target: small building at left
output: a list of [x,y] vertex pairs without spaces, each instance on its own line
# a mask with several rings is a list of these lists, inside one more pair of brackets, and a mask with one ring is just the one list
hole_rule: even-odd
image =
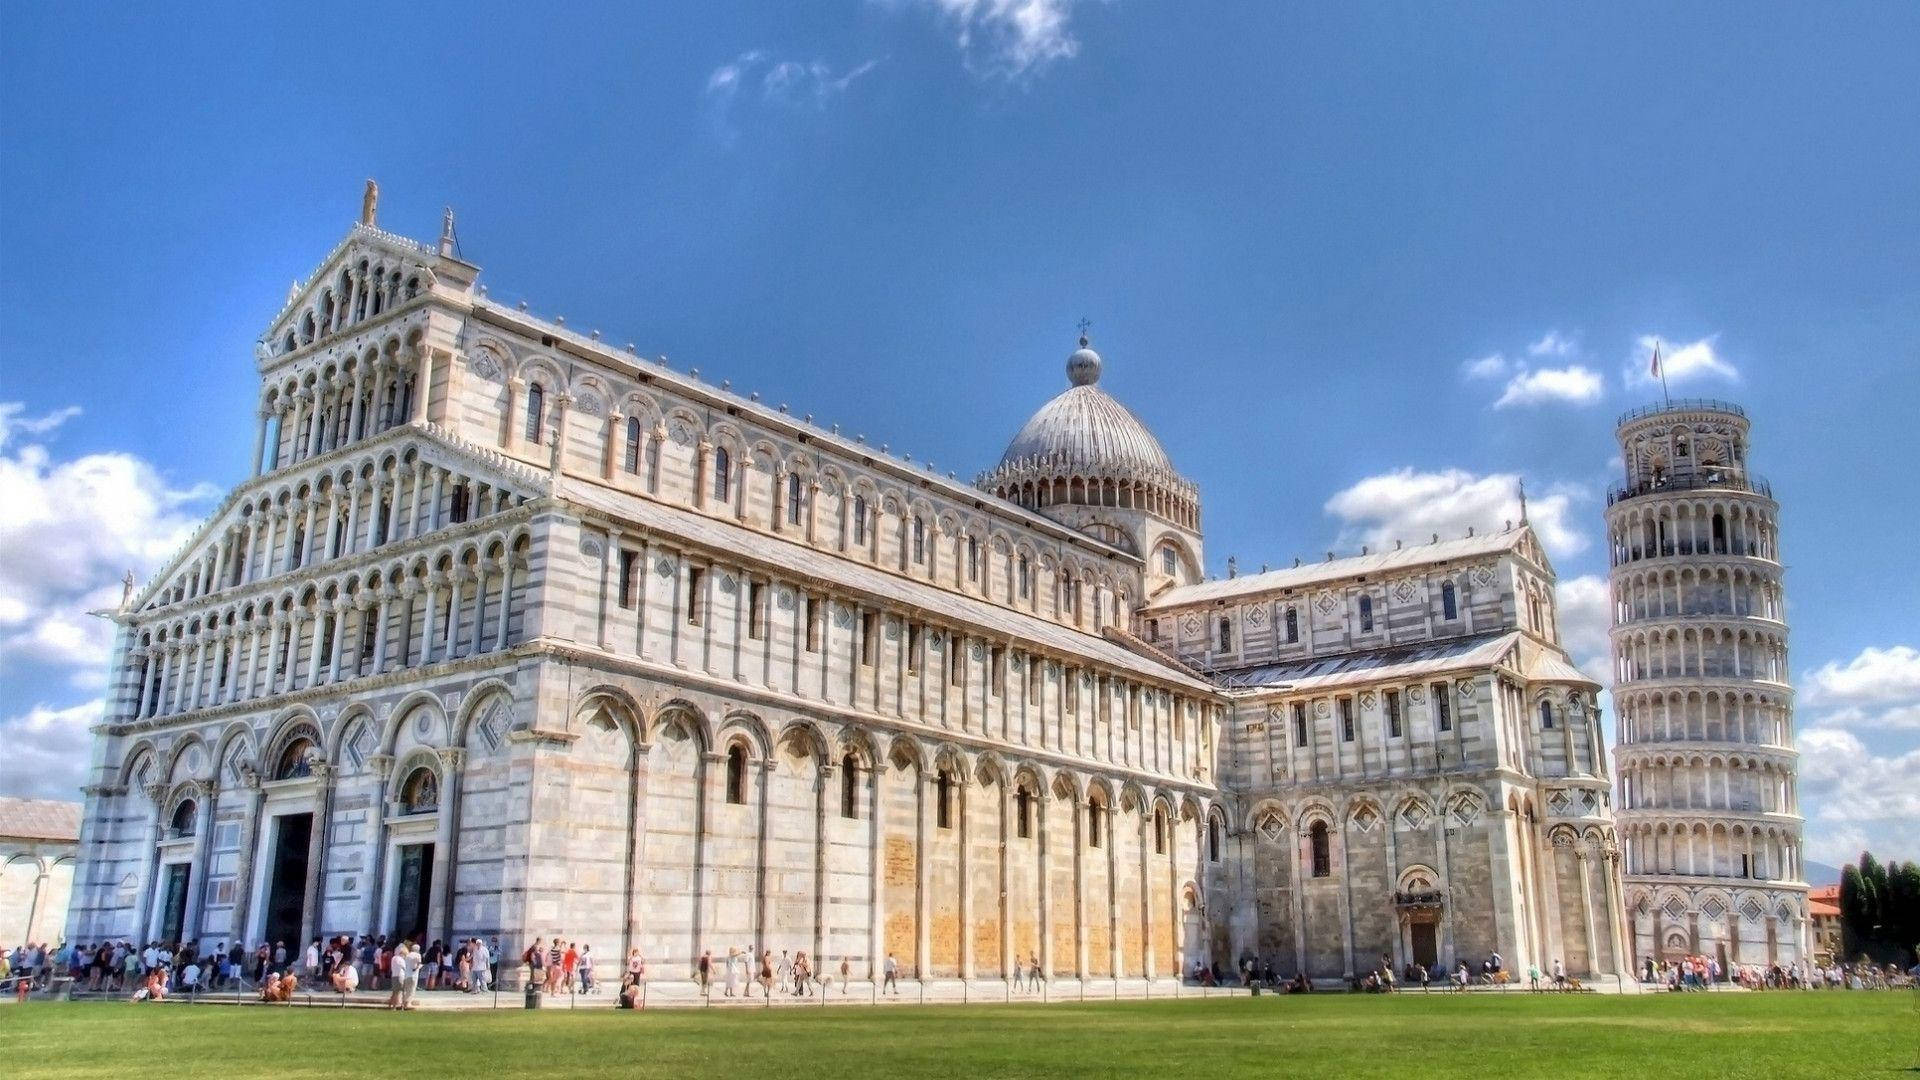
[[81,803],[0,796],[0,945],[59,940],[64,926],[72,884],[82,807]]

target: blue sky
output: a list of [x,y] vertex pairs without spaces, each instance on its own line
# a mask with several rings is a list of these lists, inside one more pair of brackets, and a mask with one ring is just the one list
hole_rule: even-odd
[[381,225],[430,239],[446,203],[493,293],[791,405],[966,476],[989,466],[1028,412],[1060,389],[1075,322],[1091,318],[1108,388],[1142,414],[1202,490],[1211,570],[1291,559],[1511,517],[1511,476],[1524,474],[1562,577],[1567,630],[1583,663],[1604,651],[1599,531],[1616,413],[1658,393],[1640,380],[1649,341],[1664,341],[1676,392],[1734,398],[1755,416],[1754,462],[1782,495],[1811,856],[1833,862],[1861,844],[1913,858],[1920,799],[1920,578],[1913,568],[1920,410],[1920,8],[1908,5],[1450,5],[1201,5],[1053,0],[574,6],[536,19],[525,5],[392,5],[378,12],[47,5],[14,8],[0,51],[0,403],[0,492],[24,512],[0,527],[0,733],[16,751],[0,769],[0,790],[71,792],[100,675],[101,627],[83,611],[113,598],[128,565],[147,571],[245,470],[257,390],[250,348],[294,280],[308,274],[356,215],[362,178],[382,183]]

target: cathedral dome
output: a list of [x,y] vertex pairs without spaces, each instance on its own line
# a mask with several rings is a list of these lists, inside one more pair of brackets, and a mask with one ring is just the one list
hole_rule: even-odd
[[1001,457],[1000,468],[1039,465],[1053,471],[1107,474],[1173,472],[1172,462],[1157,439],[1129,409],[1097,386],[1102,360],[1082,339],[1081,347],[1068,358],[1067,371],[1072,386],[1042,406],[1019,431]]
[[1191,484],[1179,476],[1161,443],[1127,407],[1097,386],[1103,362],[1084,336],[1065,366],[1071,386],[1037,410],[1010,442],[996,467],[979,478],[979,486],[1031,507],[1068,503],[1142,508],[1180,519],[1196,495]]

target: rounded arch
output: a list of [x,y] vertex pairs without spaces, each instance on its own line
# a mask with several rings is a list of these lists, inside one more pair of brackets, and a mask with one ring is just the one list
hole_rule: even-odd
[[1282,827],[1293,818],[1285,802],[1276,798],[1268,797],[1257,800],[1248,809],[1242,819],[1244,830],[1265,831],[1269,823],[1275,823]]
[[809,718],[794,718],[782,725],[775,741],[777,747],[795,746],[801,748],[812,760],[816,767],[823,767],[833,760],[831,744],[818,724]]
[[160,758],[158,750],[150,739],[143,738],[132,745],[123,758],[117,779],[118,786],[125,787],[141,780],[143,771],[150,773],[157,771]]
[[450,737],[444,709],[439,698],[429,691],[417,690],[405,696],[391,711],[381,736],[380,753],[391,754],[395,752],[401,730],[422,710],[426,710],[431,719],[432,733],[419,741],[431,744]]
[[261,758],[272,779],[284,778],[284,766],[288,764],[289,754],[303,739],[322,760],[326,760],[323,748],[327,743],[319,720],[311,711],[303,706],[297,706],[285,714],[276,724],[272,735],[267,741],[267,751]]
[[[513,691],[510,685],[497,676],[483,680],[466,693],[457,714],[450,736],[450,744],[467,748],[476,720],[487,709],[491,709],[497,699],[504,697],[510,709],[513,701]],[[395,714],[401,711],[396,707]]]
[[850,725],[840,729],[833,745],[833,761],[838,762],[851,755],[858,759],[863,768],[871,769],[881,761],[876,742],[872,734],[862,727]]
[[706,753],[715,745],[713,728],[705,712],[693,703],[684,699],[676,698],[659,707],[647,728],[648,742],[657,742],[664,728],[669,725],[677,726],[693,743],[700,753]]
[[749,758],[763,761],[771,759],[776,744],[771,731],[766,724],[757,714],[743,710],[736,710],[725,715],[716,732],[714,745],[723,748],[735,743],[745,743]]
[[1441,878],[1437,871],[1425,863],[1414,863],[1404,868],[1397,879],[1395,888],[1397,892],[1407,893],[1429,891],[1436,888]]
[[917,738],[908,733],[899,733],[894,736],[888,745],[886,760],[896,768],[911,768],[917,772],[926,772],[928,765],[926,751]]
[[197,748],[210,759],[206,762],[206,768],[217,768],[217,758],[211,758],[205,739],[197,732],[189,732],[174,741],[167,751],[163,768],[160,775],[170,782],[207,779],[203,776],[176,776],[190,750]]

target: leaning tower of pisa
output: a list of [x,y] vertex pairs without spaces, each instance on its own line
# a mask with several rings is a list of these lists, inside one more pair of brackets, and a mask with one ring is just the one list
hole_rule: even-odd
[[1617,423],[1626,481],[1610,493],[1607,506],[1620,825],[1626,848],[1626,895],[1638,969],[1649,959],[1702,953],[1727,965],[1795,964],[1806,952],[1807,926],[1785,617],[1777,526],[1778,506],[1766,481],[1748,471],[1749,420],[1738,405],[1711,400],[1677,400],[1628,412]]

